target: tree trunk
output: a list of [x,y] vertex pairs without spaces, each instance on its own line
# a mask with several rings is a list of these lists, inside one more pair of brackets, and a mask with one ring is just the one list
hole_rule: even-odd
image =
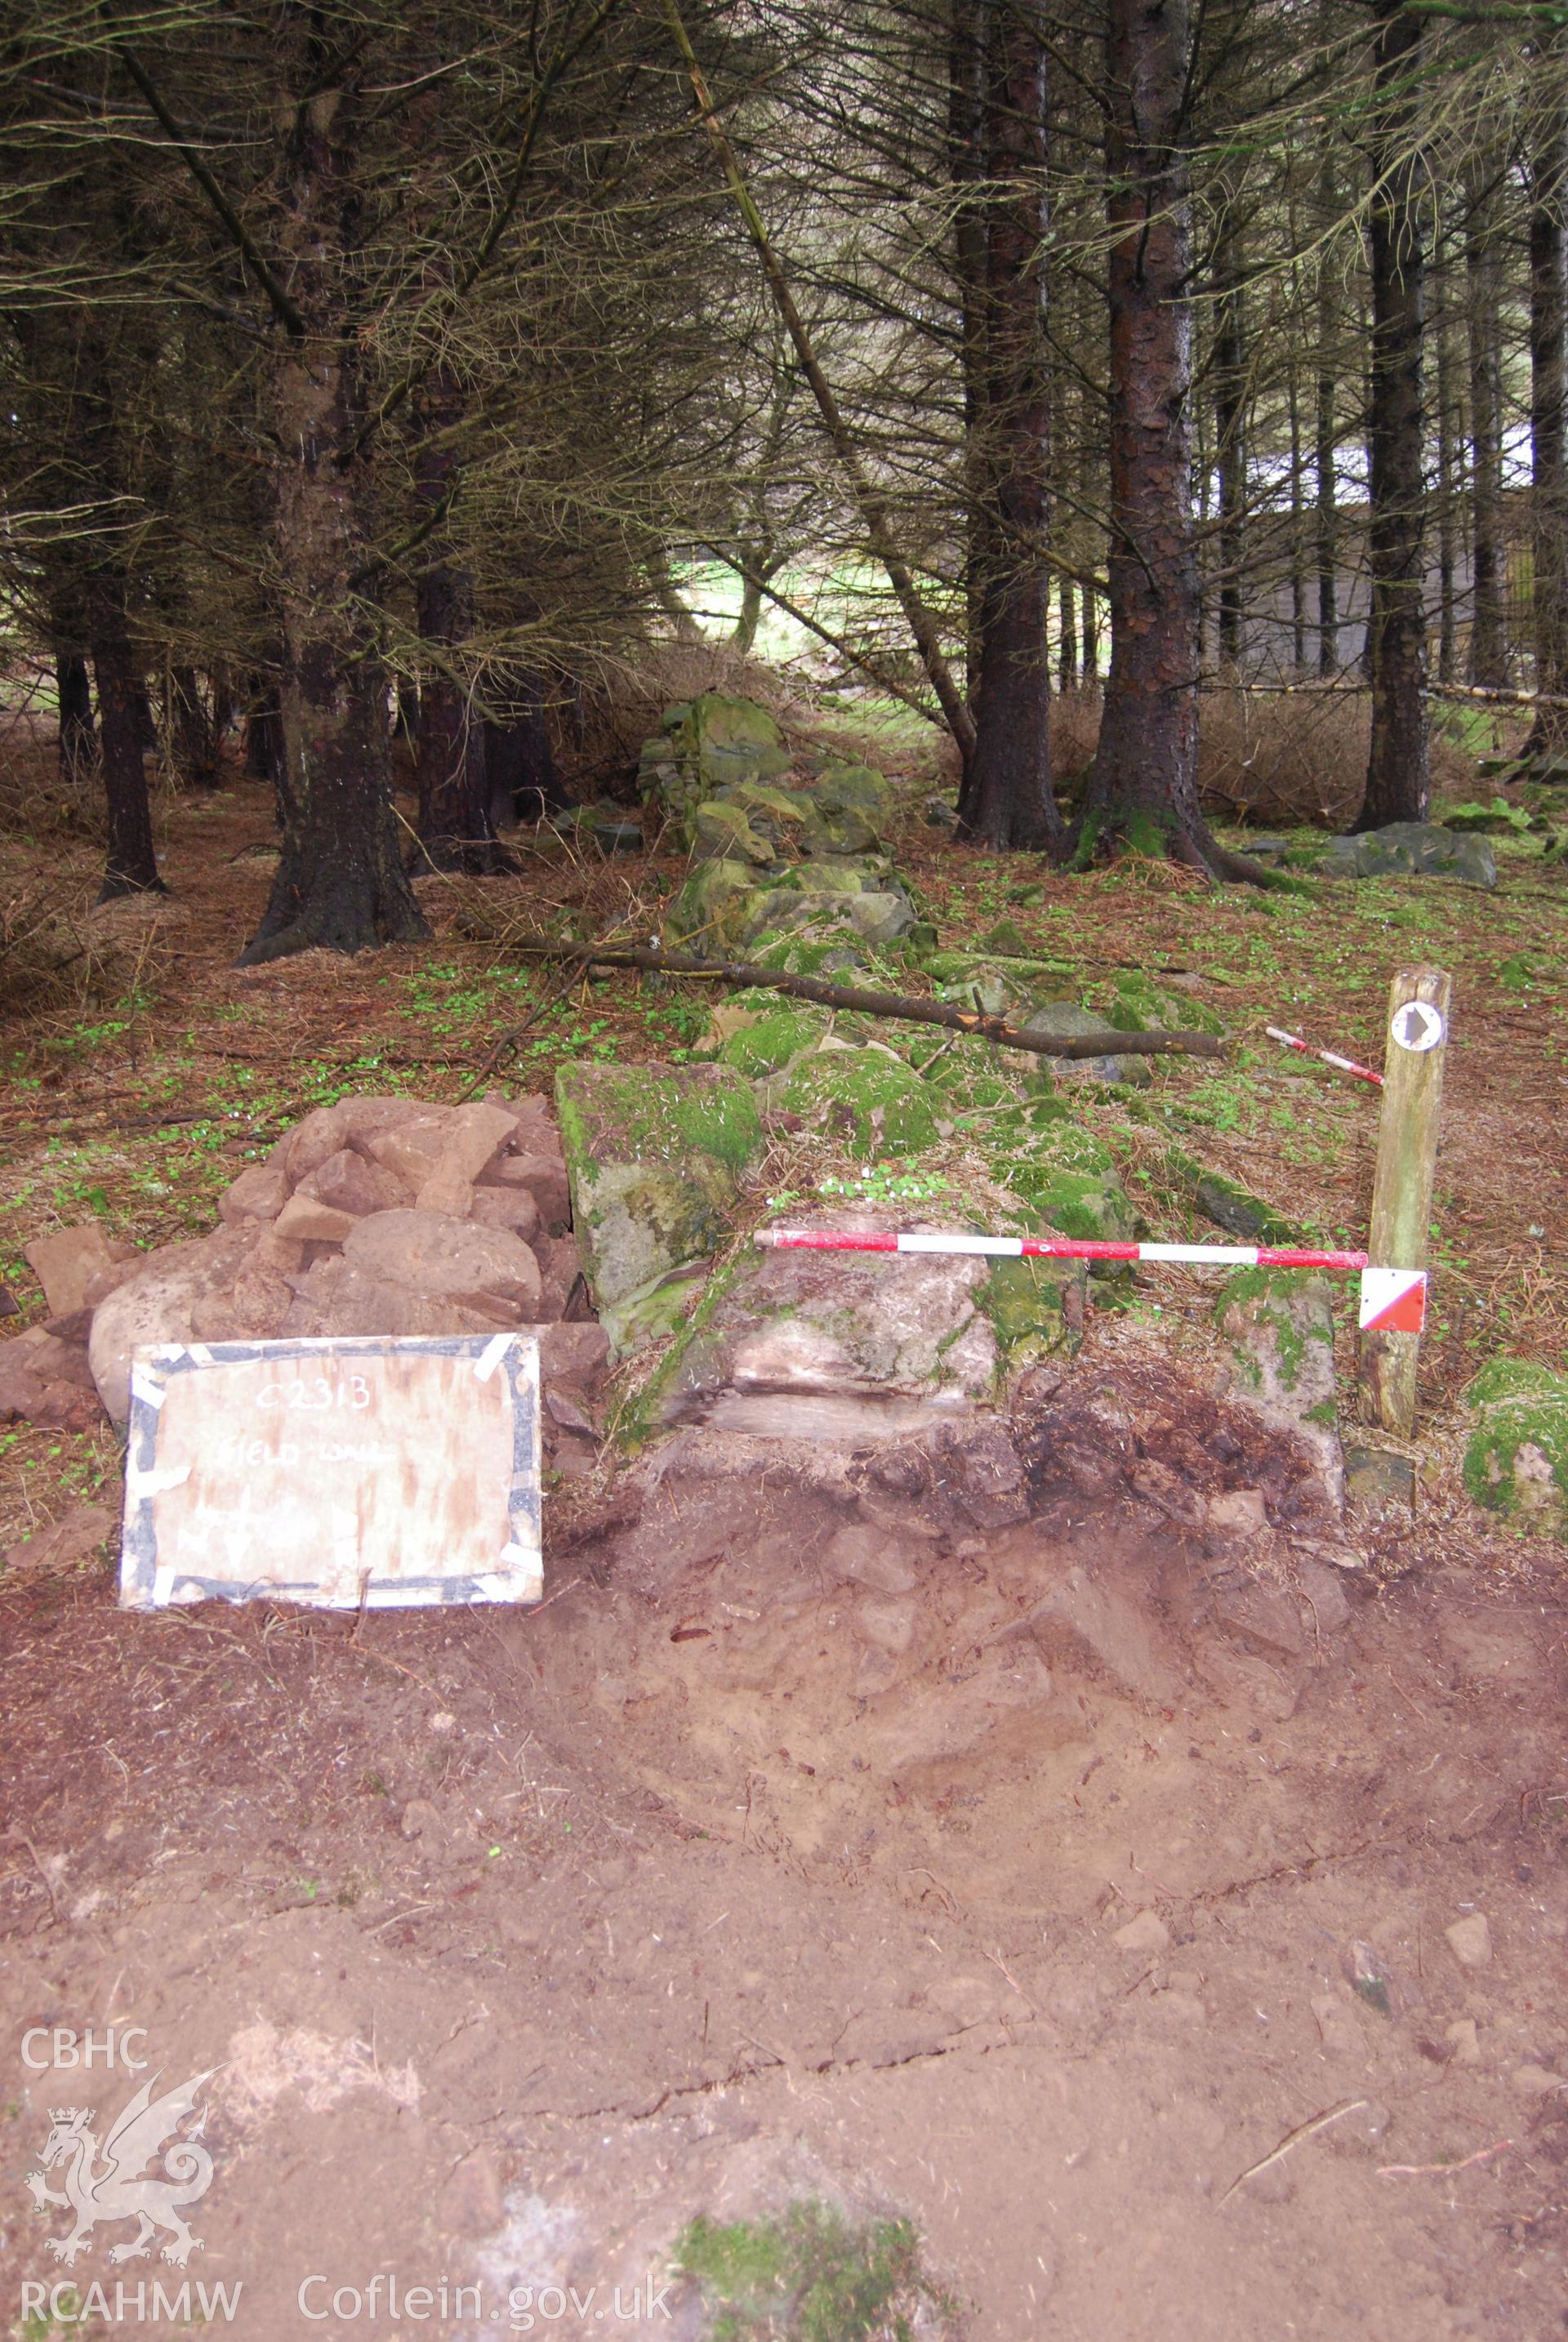
[[1298,372],[1293,349],[1288,379],[1288,418],[1290,457],[1290,578],[1293,675],[1302,676],[1306,665],[1306,579],[1302,487],[1303,454]]
[[1044,247],[1048,226],[1045,14],[1040,0],[996,0],[991,17],[987,105],[989,195],[986,221],[985,377],[984,455],[992,537],[982,607],[981,690],[974,709],[975,738],[959,809],[961,836],[997,851],[1044,847],[1064,834],[1051,788],[1048,526],[1050,378],[1045,332]]
[[77,651],[58,653],[55,661],[58,707],[58,766],[61,778],[72,786],[83,786],[92,774],[96,746],[90,678],[86,659]]
[[1185,0],[1107,0],[1108,288],[1110,380],[1111,658],[1103,719],[1085,801],[1072,839],[1072,856],[1079,866],[1121,841],[1142,852],[1168,855],[1213,876],[1255,875],[1213,842],[1199,810],[1196,789],[1198,584],[1191,495],[1189,420],[1192,345],[1186,120],[1190,42]]
[[421,641],[432,649],[437,663],[426,673],[420,689],[415,739],[419,805],[417,840],[410,867],[493,874],[511,858],[498,854],[487,793],[484,729],[466,686],[449,655],[471,641],[474,597],[470,575],[454,556],[444,523],[458,487],[460,458],[453,436],[464,407],[461,389],[450,372],[441,367],[424,388],[415,407],[421,442],[414,465],[416,498],[434,525],[415,584],[416,619]]
[[1378,29],[1374,50],[1373,186],[1368,213],[1372,315],[1368,443],[1372,737],[1365,796],[1356,826],[1361,831],[1427,816],[1430,795],[1424,595],[1424,486],[1422,365],[1423,335],[1423,161],[1414,149],[1414,90],[1424,39],[1423,18],[1405,12],[1401,0],[1372,0]]
[[[1081,432],[1077,484],[1081,515],[1094,512],[1098,484],[1096,470],[1097,455],[1104,440],[1107,420],[1106,404],[1086,377],[1082,385]],[[1083,584],[1080,597],[1082,673],[1085,683],[1099,686],[1099,599],[1092,584]],[[1084,547],[1084,570],[1088,576],[1098,575],[1099,528],[1084,522],[1081,540]]]
[[[300,77],[317,90],[308,102],[287,109],[279,190],[279,240],[288,253],[291,294],[308,332],[284,338],[270,379],[274,546],[284,645],[281,699],[285,821],[282,856],[266,914],[241,959],[250,965],[317,946],[345,952],[424,937],[429,932],[402,867],[391,790],[385,679],[367,606],[355,587],[369,550],[367,455],[355,445],[365,412],[358,366],[358,325],[351,311],[346,279],[361,197],[353,165],[359,103],[351,67],[325,95],[316,76],[333,68],[321,35],[308,30],[298,37]],[[286,10],[281,40],[307,18],[303,7]]]
[[747,657],[751,655],[761,618],[763,605],[762,588],[754,577],[744,577],[739,612],[730,640],[730,646],[739,656]]
[[544,688],[541,676],[520,677],[516,710],[506,723],[487,722],[483,729],[487,799],[492,823],[498,829],[522,823],[537,823],[568,808],[573,801],[561,777],[544,705]]
[[983,684],[984,625],[983,602],[989,565],[989,506],[984,445],[986,387],[984,371],[987,235],[982,191],[987,170],[986,141],[988,28],[993,0],[950,0],[948,71],[948,163],[954,224],[954,272],[958,301],[960,369],[963,399],[966,529],[964,560],[966,696],[972,708],[977,706]]
[[1434,246],[1434,273],[1441,290],[1431,328],[1435,343],[1437,383],[1436,411],[1439,598],[1438,675],[1444,685],[1455,679],[1456,619],[1455,602],[1456,551],[1455,534],[1460,505],[1462,430],[1456,410],[1451,275],[1446,263],[1450,247],[1446,234]]
[[1059,651],[1058,663],[1058,689],[1064,692],[1073,686],[1077,677],[1077,644],[1074,589],[1072,579],[1064,575],[1059,579],[1058,596]]
[[1508,670],[1503,598],[1503,487],[1501,433],[1501,372],[1499,345],[1502,281],[1494,188],[1489,181],[1470,189],[1466,215],[1465,255],[1473,530],[1473,590],[1468,681],[1474,685],[1506,686]]
[[[1333,277],[1325,256],[1319,255],[1316,311],[1317,342],[1314,432],[1314,490],[1317,587],[1318,674],[1325,680],[1334,676],[1339,666],[1337,574],[1336,449]],[[1318,187],[1319,205],[1325,222],[1333,216],[1336,196],[1331,146],[1325,138]]]
[[125,581],[117,573],[100,571],[93,587],[92,659],[99,708],[99,726],[109,832],[105,873],[98,900],[103,903],[139,892],[165,892],[156,864],[142,745],[139,704],[143,688],[138,658],[133,651],[126,626]]
[[1213,397],[1219,520],[1218,660],[1222,668],[1233,671],[1239,666],[1242,645],[1243,571],[1246,470],[1245,348],[1243,287],[1236,223],[1229,215],[1235,198],[1228,195],[1215,260],[1216,305]]
[[1209,556],[1211,542],[1209,528],[1213,479],[1213,466],[1206,432],[1206,408],[1202,399],[1195,403],[1193,417],[1193,456],[1196,484],[1198,532],[1197,622],[1198,668],[1205,675],[1212,671],[1211,641],[1215,600],[1208,580],[1213,565]]
[[[1561,35],[1543,44],[1543,65],[1554,78],[1532,162],[1529,244],[1530,293],[1533,607],[1535,688],[1543,696],[1568,699],[1568,371],[1564,346],[1568,318],[1568,96],[1563,85],[1568,60]],[[1538,707],[1524,755],[1538,765],[1568,757],[1568,707]]]
[[246,778],[269,781],[276,784],[285,767],[280,694],[275,685],[253,676],[251,703],[245,719],[243,755],[243,770]]
[[218,776],[216,743],[195,668],[179,666],[169,670],[166,712],[175,767],[183,780],[192,786],[207,789],[215,787]]

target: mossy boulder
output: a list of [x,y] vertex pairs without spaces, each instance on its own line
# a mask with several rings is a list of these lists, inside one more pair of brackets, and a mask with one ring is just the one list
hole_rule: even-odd
[[1343,1502],[1343,1461],[1339,1441],[1333,1352],[1333,1285],[1318,1272],[1248,1267],[1236,1270],[1226,1279],[1215,1304],[1215,1318],[1228,1350],[1233,1387],[1273,1426],[1290,1431],[1314,1458],[1325,1506],[1337,1513]]
[[594,1303],[618,1354],[634,1343],[628,1306],[678,1269],[710,1256],[730,1233],[738,1175],[764,1143],[756,1099],[743,1076],[728,1066],[674,1066],[644,1062],[634,1066],[568,1065],[556,1075],[556,1105],[573,1200],[574,1226]]
[[811,814],[812,800],[806,794],[749,780],[728,786],[695,806],[684,826],[694,857],[725,856],[772,869],[801,845]]
[[1085,1265],[1082,1261],[999,1260],[975,1297],[994,1328],[999,1348],[1010,1370],[1022,1370],[1056,1353],[1075,1351],[1082,1338],[1087,1283]]
[[1372,831],[1329,838],[1320,851],[1319,867],[1325,876],[1365,879],[1394,876],[1437,876],[1489,890],[1496,885],[1496,862],[1492,847],[1483,837],[1463,835],[1434,823],[1400,822]]
[[776,848],[773,840],[751,826],[742,806],[719,797],[698,804],[686,824],[694,859],[727,859],[767,867],[776,859]]
[[1223,1037],[1227,1028],[1218,1013],[1186,996],[1167,990],[1143,971],[1129,971],[1120,974],[1105,1001],[1106,1023],[1119,1030],[1136,1032],[1183,1030],[1201,1031]]
[[939,1101],[930,1086],[896,1058],[879,1047],[816,1053],[796,1062],[769,1093],[770,1105],[800,1116],[807,1125],[843,1132],[860,1152],[890,1155],[914,1154],[932,1144],[936,1136]]
[[874,949],[895,942],[916,926],[918,912],[908,888],[883,857],[844,857],[800,863],[765,881],[747,916],[744,936],[748,944],[765,934],[811,927],[822,932],[842,927]]
[[1562,1536],[1568,1528],[1568,1374],[1523,1359],[1503,1357],[1490,1362],[1471,1386],[1468,1401],[1480,1418],[1467,1443],[1463,1466],[1464,1483],[1474,1502],[1508,1516],[1523,1528]]
[[699,863],[671,902],[664,918],[671,943],[710,958],[725,957],[738,949],[754,916],[757,897],[756,871],[743,861],[724,856]]
[[667,816],[684,825],[700,803],[733,783],[747,780],[771,781],[788,769],[790,759],[776,722],[760,704],[715,691],[666,709],[659,734],[644,743],[639,761],[639,784],[644,796],[654,798]]
[[994,967],[979,966],[961,976],[938,982],[933,986],[936,998],[989,1016],[1003,1016],[1011,1014],[1018,995],[1003,972]]
[[1032,1216],[1061,1236],[1086,1241],[1121,1243],[1133,1241],[1137,1218],[1115,1173],[1104,1176],[1078,1172],[1023,1157],[993,1163],[993,1175],[1028,1206]]
[[1165,1156],[1166,1175],[1203,1216],[1241,1243],[1272,1246],[1300,1245],[1304,1239],[1302,1228],[1276,1211],[1274,1207],[1222,1173],[1208,1168],[1181,1150],[1173,1148]]
[[[1036,1000],[1068,996],[1067,986],[1074,971],[1069,962],[1040,956],[1017,959],[1005,954],[1009,963],[1004,972],[1009,983],[1031,986]],[[990,967],[995,956],[986,951],[947,949],[930,954],[926,965],[934,982],[957,982]],[[1063,987],[1059,996],[1052,988],[1054,981]]]
[[834,761],[825,766],[810,797],[804,845],[813,856],[858,855],[879,846],[894,813],[893,791],[878,769],[864,765]]
[[[1049,1058],[1050,1070],[1058,1080],[1118,1085],[1148,1086],[1153,1073],[1146,1057],[1108,1054],[1089,1058]],[[1027,1018],[1023,1030],[1042,1038],[1079,1040],[1102,1035],[1108,1029],[1108,1018],[1070,1001],[1050,1000],[1041,1003]]]
[[858,980],[875,972],[869,964],[866,950],[854,938],[842,934],[817,936],[782,933],[770,927],[762,931],[748,946],[748,956],[756,965],[778,971],[835,979],[844,977]]
[[827,1029],[826,1012],[780,1001],[728,1036],[718,1053],[722,1062],[754,1081],[775,1073],[820,1042]]

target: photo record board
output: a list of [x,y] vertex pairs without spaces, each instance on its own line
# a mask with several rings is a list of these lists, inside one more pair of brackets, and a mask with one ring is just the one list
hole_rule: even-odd
[[160,1345],[136,1350],[133,1360],[120,1597],[123,1607],[265,1598],[335,1610],[538,1600],[542,1592],[538,1347],[531,1333],[488,1337],[393,1336]]

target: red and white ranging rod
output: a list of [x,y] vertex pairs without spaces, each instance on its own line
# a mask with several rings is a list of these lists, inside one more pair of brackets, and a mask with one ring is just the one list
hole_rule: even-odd
[[1383,1086],[1384,1076],[1343,1056],[1314,1046],[1301,1037],[1280,1028],[1270,1026],[1264,1028],[1268,1036],[1296,1051],[1312,1056],[1327,1064],[1380,1087]]
[[1254,1246],[1205,1246],[974,1235],[954,1231],[927,1233],[854,1232],[774,1228],[758,1231],[754,1239],[759,1247],[791,1250],[982,1256],[1006,1258],[1066,1258],[1090,1261],[1184,1263],[1203,1266],[1255,1266],[1285,1268],[1317,1268],[1361,1274],[1360,1326],[1363,1330],[1420,1332],[1423,1329],[1427,1278],[1425,1271],[1373,1267],[1363,1252]]

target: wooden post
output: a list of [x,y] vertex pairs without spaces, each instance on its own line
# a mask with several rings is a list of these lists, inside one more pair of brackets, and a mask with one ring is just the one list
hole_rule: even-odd
[[[1369,1260],[1375,1266],[1418,1269],[1425,1267],[1449,1019],[1451,976],[1439,970],[1403,970],[1393,978],[1378,1150],[1368,1243]],[[1401,1437],[1410,1437],[1414,1417],[1419,1335],[1370,1330],[1361,1336],[1362,1413]]]

